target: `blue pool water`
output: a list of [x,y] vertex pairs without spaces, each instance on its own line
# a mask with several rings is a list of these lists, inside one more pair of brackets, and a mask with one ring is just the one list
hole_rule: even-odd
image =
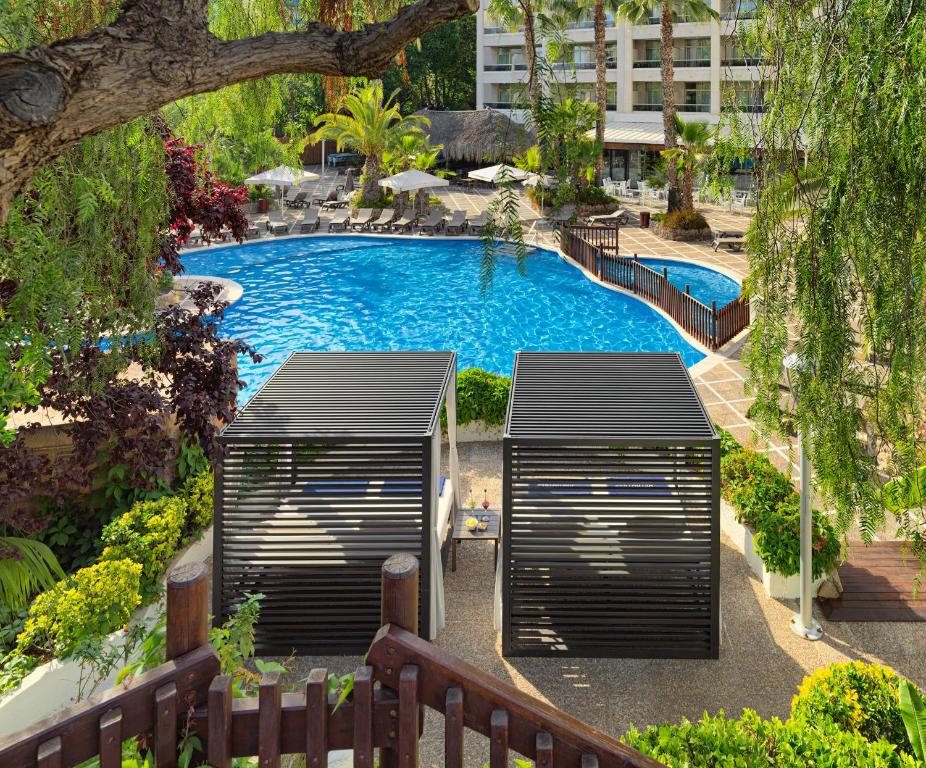
[[598,286],[551,252],[538,250],[528,258],[525,275],[520,275],[513,257],[499,256],[491,291],[483,297],[478,276],[483,249],[478,241],[460,241],[340,236],[303,238],[206,249],[183,256],[187,274],[215,275],[235,280],[244,287],[243,297],[228,309],[221,334],[248,342],[264,357],[258,365],[243,357],[240,361],[241,377],[248,383],[240,398],[245,402],[293,350],[391,350],[440,349],[457,350],[459,369],[475,366],[509,375],[516,350],[635,351],[678,351],[689,367],[705,356],[685,341],[671,324],[641,300]]
[[740,286],[738,282],[720,272],[698,265],[676,260],[645,257],[639,257],[639,262],[661,273],[667,267],[669,281],[680,290],[684,291],[686,285],[690,286],[691,296],[709,307],[715,299],[718,309],[740,295]]

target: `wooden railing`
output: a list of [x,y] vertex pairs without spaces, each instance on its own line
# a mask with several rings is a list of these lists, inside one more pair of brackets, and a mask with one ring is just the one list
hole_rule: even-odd
[[577,226],[565,231],[561,241],[562,250],[571,260],[606,283],[618,286],[635,294],[661,309],[689,334],[710,349],[718,349],[732,339],[748,326],[750,321],[749,303],[742,295],[718,309],[715,302],[709,307],[691,296],[689,292],[680,290],[669,281],[667,269],[661,273],[618,253],[618,227]]
[[[662,765],[572,717],[428,643],[417,636],[419,563],[409,555],[396,555],[385,562],[382,574],[382,625],[368,652],[365,665],[355,671],[353,693],[340,705],[328,693],[326,669],[313,669],[300,692],[284,692],[279,673],[263,674],[257,697],[233,698],[231,677],[219,674],[219,659],[207,640],[207,575],[205,566],[188,566],[172,573],[167,586],[167,662],[121,686],[91,698],[0,742],[0,766],[20,768],[66,768],[98,755],[101,768],[121,767],[121,745],[126,740],[142,737],[159,768],[177,766],[179,735],[197,735],[204,749],[190,764],[228,768],[233,758],[257,756],[260,768],[278,768],[283,754],[305,754],[307,768],[326,768],[329,750],[352,749],[354,768],[374,768],[376,749],[381,768],[417,768],[423,706],[444,716],[444,763],[447,768],[464,766],[463,734],[466,727],[490,739],[490,768],[507,768],[509,750],[535,762],[537,768],[658,768]],[[482,759],[476,755],[468,763],[481,767]]]

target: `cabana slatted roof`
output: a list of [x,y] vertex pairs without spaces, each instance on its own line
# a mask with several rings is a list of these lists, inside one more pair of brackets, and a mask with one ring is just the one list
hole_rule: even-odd
[[258,439],[296,439],[337,436],[374,436],[423,437],[431,435],[436,425],[440,406],[455,366],[455,352],[314,352],[293,352],[222,432],[221,441],[226,443]]
[[715,438],[715,432],[679,353],[646,353],[518,352],[516,358],[508,413],[506,437],[563,440],[601,439],[649,441],[702,440]]

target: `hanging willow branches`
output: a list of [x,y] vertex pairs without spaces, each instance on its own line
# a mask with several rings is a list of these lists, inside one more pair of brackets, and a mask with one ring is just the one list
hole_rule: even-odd
[[924,463],[924,394],[926,390],[926,199],[926,1],[884,2],[880,0],[766,0],[747,44],[762,55],[768,68],[766,113],[756,141],[760,154],[758,211],[748,236],[751,265],[749,286],[757,311],[744,358],[760,418],[769,426],[780,424],[780,380],[783,355],[796,348],[808,366],[800,376],[796,420],[811,441],[813,467],[822,493],[833,504],[843,531],[857,523],[865,538],[885,522],[879,488],[886,477],[905,474]]

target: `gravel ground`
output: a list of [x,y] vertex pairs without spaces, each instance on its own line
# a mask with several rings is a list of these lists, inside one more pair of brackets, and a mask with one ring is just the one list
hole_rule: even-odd
[[[575,659],[501,658],[499,640],[492,626],[493,573],[492,548],[488,543],[467,543],[460,547],[458,572],[445,574],[447,625],[436,641],[439,646],[489,672],[617,737],[631,726],[691,719],[722,709],[735,716],[748,706],[764,716],[786,716],[797,685],[807,672],[832,662],[859,659],[887,664],[926,688],[926,623],[830,623],[817,616],[826,631],[823,639],[813,644],[791,634],[788,624],[797,604],[768,599],[740,553],[723,536],[721,551],[721,655],[717,661],[614,659]],[[501,497],[501,446],[497,443],[461,444],[462,494],[472,489],[478,502],[485,488],[494,507]],[[421,765],[443,766],[442,718],[429,711],[421,744]],[[343,674],[361,664],[358,657],[295,658],[292,674],[303,678],[312,667],[323,666]],[[467,767],[480,768],[488,759],[487,740],[467,732]]]

